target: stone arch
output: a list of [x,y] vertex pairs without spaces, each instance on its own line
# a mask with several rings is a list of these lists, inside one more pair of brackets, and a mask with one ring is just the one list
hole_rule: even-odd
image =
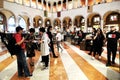
[[43,18],[41,16],[37,15],[33,18],[33,24],[35,28],[42,27],[43,23]]
[[53,26],[54,24],[54,28],[56,26],[61,27],[61,20],[59,18],[55,18],[54,21]]
[[51,19],[49,18],[45,18],[44,23],[46,28],[47,27],[48,27],[52,25],[51,23]]

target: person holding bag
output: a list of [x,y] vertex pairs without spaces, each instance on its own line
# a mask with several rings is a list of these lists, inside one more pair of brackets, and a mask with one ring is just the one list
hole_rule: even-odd
[[48,68],[49,60],[49,52],[50,54],[49,49],[50,49],[49,46],[50,40],[48,36],[45,31],[45,27],[44,29],[43,27],[39,29],[39,32],[41,36],[41,38],[39,42],[41,45],[40,49],[41,47],[41,53],[42,61],[41,61],[44,65],[42,69],[43,70]]

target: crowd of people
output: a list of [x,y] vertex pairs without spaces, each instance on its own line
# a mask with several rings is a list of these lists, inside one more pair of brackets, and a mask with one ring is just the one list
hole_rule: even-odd
[[[41,63],[45,64],[44,65],[42,69],[42,70],[47,69],[48,69],[49,63],[49,54],[52,53],[54,59],[59,57],[55,54],[54,47],[53,39],[54,37],[52,32],[52,28],[54,27],[50,26],[47,29],[47,30],[43,27],[39,28],[39,36],[40,38],[36,40],[35,35],[35,30],[34,28],[30,28],[29,30],[29,34],[23,37],[22,35],[23,29],[21,26],[17,26],[19,27],[16,27],[16,34],[15,32],[14,37],[16,41],[16,45],[20,45],[21,46],[21,50],[17,53],[17,63],[18,75],[19,77],[23,76],[24,73],[25,77],[29,77],[32,76],[32,72],[31,74],[28,67],[28,64],[26,60],[25,51],[26,51],[28,59],[29,57],[29,62],[30,66],[34,66],[34,59],[32,59],[35,55],[36,43],[40,45],[41,59]],[[99,57],[97,58],[101,59],[101,55],[103,51],[103,47],[106,42],[107,44],[107,59],[106,66],[111,66],[111,64],[115,64],[115,61],[117,49],[117,42],[120,37],[120,32],[116,31],[115,27],[114,26],[110,26],[111,29],[108,33],[104,34],[100,27],[99,29],[98,27],[97,31],[94,27],[93,29],[91,35],[92,33],[91,40],[91,46],[89,54],[90,55],[92,56],[92,59],[95,59],[97,53]],[[67,31],[64,29],[62,33],[59,28],[58,28],[55,34],[56,43],[58,52],[60,52],[60,48],[62,53],[63,49],[61,46],[61,41],[66,41]],[[71,35],[70,37],[75,40],[76,44],[80,44],[83,40],[85,38],[84,36],[84,32],[81,30],[76,31],[74,28],[74,31],[69,34]],[[111,53],[112,55],[112,60],[111,57]],[[64,39],[63,37],[64,35]],[[4,40],[3,41],[4,43]]]

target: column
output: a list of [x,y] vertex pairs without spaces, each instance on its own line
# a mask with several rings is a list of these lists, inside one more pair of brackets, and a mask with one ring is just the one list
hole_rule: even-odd
[[33,0],[30,0],[30,6],[31,8],[32,1]]
[[52,14],[53,10],[53,2],[51,2],[51,8],[50,9]]
[[44,7],[43,3],[43,0],[41,0],[42,9],[43,11],[43,5]]
[[22,5],[24,5],[24,0],[22,0]]
[[38,0],[36,0],[36,7],[38,10]]
[[61,1],[61,10],[62,12],[63,4],[62,6],[63,2],[62,0]]
[[88,0],[85,0],[85,6],[88,6]]
[[80,0],[77,0],[78,4],[77,3],[77,8],[81,7],[80,6]]
[[80,1],[80,7],[82,7],[82,5],[81,0]]
[[85,29],[84,29],[86,33],[88,30],[87,21],[87,17],[85,20]]
[[96,3],[96,0],[93,0],[93,5],[97,4]]
[[46,11],[48,11],[48,0],[46,0]]
[[58,2],[56,2],[56,11],[58,11]]
[[72,8],[74,8],[74,0],[72,0]]
[[68,11],[68,0],[66,0],[66,8]]
[[61,0],[61,12],[63,9],[63,0]]
[[18,14],[16,18],[15,16],[15,26],[18,26],[18,18],[19,20]]
[[102,3],[105,3],[105,0],[102,0]]
[[101,19],[101,20],[101,24],[100,24],[102,31],[104,26],[103,19]]

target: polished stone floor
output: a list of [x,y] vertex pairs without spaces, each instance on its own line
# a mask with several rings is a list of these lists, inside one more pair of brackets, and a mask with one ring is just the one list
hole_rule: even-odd
[[[102,54],[102,58],[100,59],[99,60],[97,55],[94,60],[92,60],[90,55],[86,54],[90,51],[86,51],[80,50],[79,46],[73,45],[67,42],[63,42],[65,43],[62,43],[62,48],[65,50],[58,52],[55,45],[55,50],[56,54],[60,57],[56,58],[53,58],[51,54],[50,57],[49,68],[44,70],[41,70],[42,66],[43,65],[39,62],[41,61],[40,51],[35,51],[36,55],[34,58],[35,65],[36,66],[32,67],[29,66],[30,71],[33,75],[33,76],[28,78],[22,77],[18,77],[17,74],[17,66],[16,57],[15,55],[12,59],[9,53],[6,49],[2,43],[0,43],[0,80],[120,80],[120,66],[119,61],[120,63],[119,54],[120,53],[117,53],[116,62],[116,64],[109,67],[105,67],[107,55],[106,53],[106,49],[104,46],[104,51]],[[29,64],[29,59],[27,59],[27,60]]]

